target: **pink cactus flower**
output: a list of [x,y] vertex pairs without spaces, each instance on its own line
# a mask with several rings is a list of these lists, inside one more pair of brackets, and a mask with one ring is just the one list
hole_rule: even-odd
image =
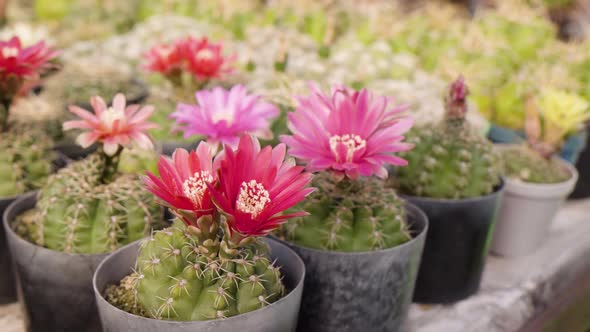
[[296,111],[288,115],[290,130],[293,136],[282,136],[280,140],[288,145],[290,154],[308,163],[308,170],[313,172],[327,169],[354,179],[358,177],[375,175],[382,178],[388,177],[384,164],[404,166],[408,161],[394,155],[395,152],[406,151],[412,148],[411,144],[403,143],[404,135],[413,125],[413,119],[402,114],[407,109],[402,106],[392,106],[392,99],[381,96],[375,96],[367,90],[355,91],[342,86],[334,86],[330,95],[326,95],[314,84],[310,84],[311,94],[308,98],[301,97]]
[[63,124],[64,130],[77,129],[88,130],[77,137],[77,143],[85,148],[96,142],[102,142],[104,152],[109,156],[113,156],[120,150],[120,146],[127,147],[135,144],[141,148],[148,149],[153,148],[153,143],[146,131],[150,129],[157,128],[156,124],[146,121],[154,110],[153,106],[148,106],[132,105],[126,106],[126,100],[124,95],[119,93],[114,97],[112,107],[108,107],[102,98],[97,96],[90,99],[94,114],[77,106],[70,106],[69,110],[81,118],[81,120],[68,121]]
[[188,224],[194,224],[197,218],[204,215],[209,215],[213,214],[214,206],[211,200],[207,184],[217,182],[217,171],[213,164],[213,158],[211,152],[211,148],[206,142],[201,142],[196,150],[189,152],[183,149],[176,149],[171,158],[161,156],[158,165],[159,177],[149,172],[144,178],[144,182],[147,189],[162,200],[165,205],[173,209],[189,211],[193,213],[195,218],[191,218],[188,214],[182,214],[184,221]]
[[194,135],[198,135],[206,137],[209,143],[216,146],[218,143],[227,144],[235,148],[241,135],[248,134],[263,138],[272,138],[272,133],[270,129],[270,120],[278,116],[279,110],[272,104],[262,101],[259,96],[248,94],[245,87],[241,85],[237,85],[228,90],[218,87],[208,90],[203,90],[196,92],[197,105],[179,104],[176,111],[170,116],[176,120],[179,130],[184,131],[184,137],[187,138]]
[[32,46],[23,48],[19,38],[15,36],[8,41],[0,41],[0,74],[4,77],[10,75],[14,75],[18,77],[24,77],[37,76],[44,69],[48,68],[48,61],[56,57],[59,53],[47,47],[43,41],[41,41]]
[[205,37],[198,39],[190,37],[183,41],[184,52],[188,65],[188,71],[192,73],[197,79],[204,80],[215,78],[219,78],[233,70],[232,65],[235,59],[235,56],[225,57],[223,55],[223,43],[212,43]]
[[226,144],[222,158],[219,162],[219,186],[208,184],[214,202],[226,217],[230,230],[245,236],[257,236],[266,234],[275,229],[290,218],[305,215],[305,211],[288,214],[281,213],[300,202],[315,189],[307,187],[311,180],[312,174],[304,171],[304,167],[295,165],[294,160],[285,160],[286,148],[284,144],[280,144],[273,149],[269,146],[261,149],[258,140],[246,135],[239,140],[239,144],[236,151]]

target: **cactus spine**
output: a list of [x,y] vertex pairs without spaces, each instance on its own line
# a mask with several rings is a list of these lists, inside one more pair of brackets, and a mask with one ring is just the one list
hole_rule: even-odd
[[218,224],[210,214],[198,219],[197,226],[187,226],[178,220],[172,227],[156,232],[142,243],[137,261],[136,272],[132,275],[138,302],[149,316],[159,319],[184,320],[207,320],[228,317],[252,311],[270,304],[283,296],[284,291],[279,270],[267,257],[265,246],[253,237],[247,239],[247,243],[242,243],[238,246],[222,235],[230,231],[220,232]]
[[281,234],[291,241],[306,247],[338,251],[353,252],[375,250],[389,248],[404,243],[410,239],[403,202],[396,194],[394,190],[385,186],[383,181],[372,177],[353,180],[336,178],[331,173],[317,174],[313,181],[313,186],[319,189],[309,196],[298,208],[311,214],[297,219],[296,222],[284,226]]
[[499,165],[499,159],[495,152],[492,144],[483,137],[474,132],[465,117],[467,109],[466,98],[468,94],[468,90],[461,77],[451,85],[446,101],[446,115],[440,124],[423,126],[414,128],[408,136],[407,141],[415,145],[413,150],[402,153],[401,156],[408,160],[408,166],[396,169],[398,184],[402,192],[412,195],[445,199],[457,199],[482,196],[491,193],[500,180]]

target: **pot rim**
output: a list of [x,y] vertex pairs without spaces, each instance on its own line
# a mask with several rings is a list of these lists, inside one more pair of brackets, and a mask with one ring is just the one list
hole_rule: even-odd
[[409,199],[418,200],[425,202],[436,203],[467,203],[485,200],[490,199],[495,196],[502,194],[505,190],[507,183],[504,177],[499,177],[500,182],[495,186],[493,191],[485,195],[474,197],[454,199],[452,198],[435,198],[423,196],[408,195],[406,194],[400,193],[400,197]]
[[33,243],[24,239],[15,232],[14,231],[11,226],[11,222],[8,218],[8,215],[12,214],[15,209],[23,202],[31,198],[31,197],[35,197],[35,201],[38,191],[32,191],[25,194],[18,198],[10,204],[4,212],[2,219],[3,226],[5,231],[7,235],[15,239],[20,243],[23,243],[37,248],[37,250],[44,251],[48,252],[54,255],[61,255],[71,257],[94,257],[107,256],[111,253],[108,252],[95,254],[87,254],[67,253],[55,250],[50,249]]
[[245,313],[221,319],[193,321],[161,320],[147,317],[139,316],[117,308],[106,300],[102,292],[98,290],[97,283],[97,277],[113,257],[132,246],[139,246],[144,239],[137,240],[120,248],[113,252],[98,265],[92,279],[92,285],[97,303],[99,301],[107,305],[111,310],[135,317],[133,319],[157,322],[163,324],[179,325],[192,324],[210,324],[213,322],[233,320],[242,319],[246,317],[252,316],[264,310],[268,310],[274,305],[287,301],[287,298],[293,295],[298,288],[303,288],[305,279],[306,269],[304,262],[296,252],[280,241],[269,237],[264,237],[264,241],[273,241],[283,246],[290,251],[290,252],[295,258],[295,262],[302,267],[300,276],[295,276],[298,281],[295,286],[283,297],[267,306]]
[[377,254],[384,254],[398,250],[402,248],[413,246],[417,242],[426,235],[429,227],[429,221],[427,216],[424,211],[414,204],[404,199],[405,208],[411,210],[415,213],[418,220],[422,220],[424,224],[420,232],[411,238],[411,240],[399,245],[388,248],[376,250],[366,251],[345,252],[343,251],[325,250],[303,246],[291,241],[281,239],[274,235],[268,235],[272,238],[280,242],[286,243],[290,246],[295,246],[299,248],[313,253],[317,253],[325,255],[340,256],[367,256]]
[[[11,201],[9,200],[15,201],[19,199],[23,196],[27,196],[36,191],[32,190],[34,191],[29,191],[11,196],[0,196],[0,201]],[[7,208],[8,210],[8,207]]]

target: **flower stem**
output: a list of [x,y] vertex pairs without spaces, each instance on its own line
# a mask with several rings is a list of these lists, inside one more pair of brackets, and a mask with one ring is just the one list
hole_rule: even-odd
[[101,182],[104,184],[112,181],[117,172],[120,159],[120,155],[124,148],[120,147],[114,155],[110,156],[103,152],[102,151],[105,161],[103,171],[101,178]]

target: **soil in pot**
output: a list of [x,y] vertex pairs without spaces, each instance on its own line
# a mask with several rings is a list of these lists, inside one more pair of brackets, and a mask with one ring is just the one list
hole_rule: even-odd
[[463,299],[477,292],[479,288],[493,230],[498,215],[503,188],[501,183],[493,193],[481,197],[460,199],[436,199],[412,196],[405,196],[405,198],[423,210],[429,218],[429,228],[414,294],[414,301],[422,303],[452,303]]
[[[160,320],[141,316],[154,316],[137,304],[135,291],[138,281],[137,276],[133,277],[135,269],[140,243],[134,243],[117,251],[100,265],[94,277],[94,287],[103,325],[107,331],[140,331],[144,332],[159,331],[183,332],[194,331],[260,331],[264,332],[285,331],[295,331],[303,286],[305,268],[300,258],[289,248],[271,239],[266,239],[270,249],[269,258],[279,266],[286,291],[284,296],[272,303],[265,304],[258,302],[255,310],[218,320],[217,314],[229,309],[225,304],[233,305],[234,299],[238,300],[258,287],[254,284],[248,285],[250,280],[242,278],[224,284],[221,279],[228,276],[227,272],[219,271],[221,275],[211,279],[212,291],[203,288],[199,294],[210,297],[202,301],[190,302],[190,311],[207,301],[209,306],[215,305],[217,299],[217,308],[212,310],[213,316],[208,320],[192,321]],[[166,297],[171,299],[169,310],[186,310],[187,293],[179,292],[176,297]],[[237,282],[240,290],[229,299],[229,293],[224,301],[222,293],[216,292],[223,288],[228,294]],[[195,285],[195,279],[184,276],[188,279],[176,278],[187,282],[187,289]],[[199,291],[193,288],[188,292],[196,296],[192,299],[198,299]],[[168,261],[175,259],[169,256]],[[204,276],[209,272],[204,271]],[[117,285],[122,278],[122,283]],[[167,285],[164,290],[168,291]],[[160,313],[165,316],[166,312]]]

